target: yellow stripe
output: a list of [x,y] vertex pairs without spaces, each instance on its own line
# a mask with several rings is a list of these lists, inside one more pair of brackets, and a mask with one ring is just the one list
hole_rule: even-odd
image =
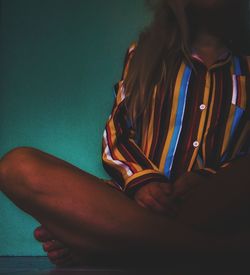
[[126,64],[125,65],[123,76],[122,78],[125,79],[127,75],[130,62],[133,55],[131,52],[136,48],[137,44],[136,42],[132,42],[130,46],[129,45],[128,54],[128,59]]
[[127,178],[128,176],[126,170],[112,161],[108,159],[107,160],[107,156],[104,152],[102,158],[105,163],[106,163],[111,167],[113,167],[120,172],[121,172],[121,173],[124,178]]
[[152,102],[152,106],[150,120],[149,124],[147,140],[148,140],[148,145],[147,149],[145,153],[147,157],[149,157],[150,151],[151,145],[152,147],[153,131],[154,131],[153,126],[154,121],[155,105],[155,101],[157,100],[155,100],[157,88],[157,85],[155,85],[153,92]]
[[[231,104],[229,115],[226,126],[226,130],[224,136],[223,143],[220,156],[221,155],[222,156],[227,149],[227,147],[229,143],[230,133],[232,125],[234,119],[234,115],[235,111],[237,105]],[[246,107],[246,92],[247,94],[246,87],[246,77],[244,76],[237,76],[237,81],[240,83],[237,83],[238,88],[240,85],[241,101],[239,107],[243,108],[244,110]],[[237,151],[236,152],[237,154]]]
[[[118,149],[117,146],[112,146],[115,145],[117,141],[116,139],[117,135],[115,127],[113,118],[119,106],[118,105],[121,101],[121,94],[122,86],[120,83],[117,95],[117,104],[113,112],[113,114],[111,118],[108,123],[108,125],[110,132],[110,136],[111,144],[110,148],[112,155],[114,153],[118,160],[123,161],[127,161]],[[121,172],[125,179],[127,176],[126,170],[122,167],[120,166],[116,168]],[[133,167],[137,170],[141,170],[142,169],[140,165],[137,164],[139,163],[133,163]],[[112,161],[108,160],[106,161],[112,164]],[[112,166],[117,166],[117,164],[113,164]]]
[[[109,123],[109,127],[111,134],[111,138],[110,136],[111,142],[110,150],[113,156],[113,153],[116,157],[114,158],[120,161],[126,161],[126,159],[124,157],[120,152],[117,147],[118,146],[112,146],[115,145],[117,141],[116,136],[116,131],[115,131],[113,119],[111,119]],[[123,177],[126,178],[128,177],[126,170],[121,166],[120,166],[116,164],[112,162],[114,161],[107,160],[107,162],[108,162],[118,170],[122,173]],[[135,167],[136,170],[140,170],[142,168],[136,163],[132,163],[134,164],[133,167]]]
[[[111,144],[110,149],[112,154],[116,154],[115,155],[119,161],[127,161],[121,153],[116,146],[112,146],[116,144],[116,132],[115,130],[113,118],[111,118],[108,123],[111,135],[110,140],[111,138]],[[112,161],[107,159],[107,156],[104,152],[103,157],[103,159],[117,170],[123,175],[124,179],[128,178],[127,172],[126,171],[123,167],[116,164]],[[138,171],[143,170],[143,169],[137,162],[133,162],[133,167]],[[138,150],[141,150],[141,148],[137,145],[133,139],[129,138],[129,140],[133,145],[133,146],[138,148]],[[153,169],[158,170],[158,167],[152,162],[148,159],[153,168]]]
[[[210,78],[210,73],[208,70],[206,77],[205,89],[203,99],[203,105],[204,103],[207,107],[202,111],[198,130],[197,140],[200,142],[201,142],[202,135],[204,128],[205,120],[208,107],[208,101],[210,89],[210,82],[211,76]],[[192,156],[187,171],[191,171],[192,169],[193,164],[197,156],[199,147],[197,147],[194,151]]]
[[145,119],[146,113],[144,108],[143,114],[142,125],[141,136],[142,134],[141,147],[144,152],[146,151],[146,145],[148,134],[148,128],[146,124],[145,126]]
[[[221,150],[220,155],[221,157],[224,153],[226,151],[229,140],[229,136],[231,127],[232,126],[234,110],[234,104],[231,104],[229,116],[227,121],[226,128],[223,139],[222,147]],[[233,61],[230,67],[230,69],[232,76],[235,72],[234,63]],[[233,92],[233,88],[232,86],[232,90]]]
[[118,105],[122,100],[122,87],[123,81],[119,81],[118,84],[118,89],[116,97],[116,104]]
[[[230,159],[234,159],[235,158],[237,154],[240,150],[244,143],[247,137],[249,136],[250,132],[250,122],[248,121],[244,127],[238,140],[233,151],[232,155]],[[244,108],[244,109],[246,108],[247,92],[245,80],[245,76],[240,76],[244,78],[243,82],[244,81],[242,88],[242,93],[244,98],[242,103],[240,107]],[[250,57],[248,56],[247,55],[246,60],[248,65],[248,69],[250,72]],[[242,83],[241,84],[242,86]]]
[[[136,143],[134,140],[135,139],[129,138],[130,143],[134,144],[133,145],[133,147],[136,147],[140,152],[141,150],[141,155],[142,153],[145,157],[145,154],[142,150]],[[158,168],[151,160],[147,158],[147,161],[151,164],[154,169],[158,170]],[[139,170],[143,169],[139,165],[137,166],[141,168]]]
[[173,95],[171,113],[169,126],[167,132],[167,136],[162,154],[159,167],[160,169],[160,171],[164,171],[164,169],[166,158],[169,148],[172,137],[175,127],[175,121],[177,113],[178,101],[180,93],[181,84],[184,73],[186,66],[184,62],[183,61],[178,72],[176,81]]
[[235,105],[233,104],[231,104],[228,118],[226,124],[226,129],[224,135],[223,142],[220,155],[221,156],[223,155],[227,148],[227,144],[228,146],[230,136],[230,132],[232,125],[234,117],[235,109]]
[[[110,140],[111,138],[111,144],[114,145],[116,142],[116,136],[117,136],[114,123],[113,117],[117,110],[119,106],[118,105],[122,100],[122,94],[121,96],[122,90],[122,82],[120,82],[119,85],[119,87],[117,95],[117,101],[116,106],[114,110],[113,114],[109,122],[108,123],[111,135]],[[110,150],[116,155],[118,160],[125,161],[127,161],[126,160],[116,146],[112,146],[111,146]],[[129,138],[129,140],[133,145],[133,147],[136,147],[143,155],[144,153],[140,147],[138,146],[133,138]],[[133,167],[138,171],[142,170],[142,168],[137,162],[133,162]],[[118,171],[119,169],[123,174],[126,178],[127,176],[126,171],[122,171],[125,169],[121,167],[118,167]],[[158,169],[158,168],[149,158],[148,160],[154,169]]]
[[[126,186],[133,180],[139,177],[150,173],[159,174],[159,173],[163,175],[164,174],[160,173],[160,171],[156,169],[157,170],[149,169],[145,169],[141,171],[140,171],[137,173],[133,175],[125,180],[125,186]],[[129,186],[132,187],[132,186],[133,185]]]
[[[116,144],[116,132],[114,123],[113,118],[113,116],[117,110],[119,106],[118,106],[121,102],[123,99],[122,91],[123,87],[123,80],[120,80],[118,84],[118,89],[116,97],[116,106],[113,112],[113,114],[111,118],[108,122],[108,126],[110,131],[110,138],[111,142],[110,149],[112,154],[116,154],[117,160],[123,161],[127,161],[126,160],[116,146],[112,146]],[[128,177],[126,170],[123,167],[116,164],[112,161],[107,159],[107,157],[105,153],[104,152],[103,157],[104,161],[108,163],[115,168],[122,174],[125,179]],[[125,66],[123,78],[124,80],[127,75],[128,69],[132,55],[131,56],[131,51],[136,47],[136,43],[132,43],[130,47],[129,48],[129,57]],[[138,171],[143,169],[142,168],[138,163],[133,163],[133,167]],[[134,142],[135,146],[136,146],[140,149],[137,145]],[[133,143],[131,139],[130,141]]]
[[215,80],[215,75],[213,75],[213,81],[214,85],[213,86],[211,102],[210,102],[208,118],[206,129],[204,135],[202,147],[203,161],[203,165],[206,166],[206,149],[205,151],[206,144],[206,140],[209,129],[210,129],[212,117],[213,113],[215,97],[215,84],[216,78]]
[[240,107],[244,109],[246,108],[246,91],[247,93],[246,86],[246,76],[238,76],[238,78],[241,94],[241,101],[239,107]]

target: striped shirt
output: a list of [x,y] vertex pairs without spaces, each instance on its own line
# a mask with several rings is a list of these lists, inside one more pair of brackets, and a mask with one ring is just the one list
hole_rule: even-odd
[[130,61],[136,49],[137,42],[133,42],[127,50],[125,57],[122,78],[115,86],[115,97],[112,109],[104,129],[102,143],[102,159],[103,167],[112,179],[107,181],[107,183],[132,197],[137,189],[150,182],[168,182],[172,183],[185,172],[192,171],[205,171],[216,174],[217,170],[229,165],[233,159],[250,153],[250,120],[249,116],[250,102],[250,57],[235,55],[229,51],[220,56],[213,65],[207,68],[201,58],[193,51],[191,59],[196,72],[183,60],[178,64],[174,77],[174,88],[168,91],[160,81],[153,89],[153,97],[149,125],[144,124],[142,115],[139,121],[137,129],[133,129],[130,125],[124,102],[125,92],[123,82],[126,77]]

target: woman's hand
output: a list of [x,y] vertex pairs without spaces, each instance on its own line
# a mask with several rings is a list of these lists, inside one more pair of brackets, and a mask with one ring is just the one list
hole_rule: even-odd
[[170,199],[175,200],[183,201],[184,199],[187,200],[189,196],[196,188],[198,186],[202,184],[204,184],[208,182],[208,179],[206,179],[195,173],[191,171],[183,173],[174,183],[173,186],[173,191]]
[[174,217],[178,214],[181,209],[180,207],[184,200],[187,200],[190,193],[195,190],[195,188],[206,181],[208,181],[191,171],[182,174],[173,184],[169,183],[162,183],[156,182],[150,183],[140,188],[135,194],[134,199],[140,206],[145,207],[169,216],[170,217]]
[[147,184],[139,189],[135,194],[134,198],[137,203],[141,206],[170,216],[175,216],[177,213],[178,207],[169,199],[172,192],[173,187],[172,187],[171,183],[159,182],[153,182]]

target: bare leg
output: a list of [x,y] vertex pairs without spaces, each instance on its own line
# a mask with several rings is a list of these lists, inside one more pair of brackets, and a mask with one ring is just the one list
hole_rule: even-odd
[[[230,166],[225,167],[218,170],[216,175],[211,176],[209,179],[204,179],[191,174],[192,175],[187,175],[186,182],[197,182],[198,184],[185,199],[184,204],[176,220],[177,221],[191,226],[197,230],[211,234],[215,234],[219,235],[224,234],[231,234],[239,232],[243,230],[250,232],[250,221],[249,217],[250,213],[250,176],[249,172],[250,162],[250,155],[233,160]],[[184,184],[185,182],[185,175],[184,177]]]
[[240,251],[244,246],[249,247],[249,238],[242,243],[238,242],[238,238],[222,239],[218,240],[213,236],[201,234],[184,225],[180,226],[175,222],[141,207],[122,193],[104,184],[102,180],[60,159],[36,149],[23,147],[15,149],[4,156],[0,163],[0,190],[20,208],[31,215],[47,228],[53,234],[70,248],[81,253],[82,257],[86,259],[86,263],[92,263],[93,259],[104,259],[104,254],[108,255],[104,260],[111,263],[126,258],[126,263],[140,262],[145,263],[147,258],[152,260],[169,259],[189,255],[204,255],[209,251],[213,254],[220,251],[224,248],[235,252]]

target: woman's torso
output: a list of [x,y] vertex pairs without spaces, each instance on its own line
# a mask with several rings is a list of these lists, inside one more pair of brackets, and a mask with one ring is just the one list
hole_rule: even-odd
[[207,167],[211,168],[215,170],[232,159],[246,153],[249,148],[249,120],[250,98],[250,66],[250,59],[246,56],[236,56],[229,52],[219,58],[215,64],[208,69],[204,64],[199,56],[194,53],[192,57],[193,63],[197,71],[197,75],[192,68],[183,61],[177,67],[175,74],[175,82],[174,89],[167,91],[161,82],[155,87],[153,101],[151,102],[152,110],[149,126],[143,123],[143,116],[140,120],[140,127],[133,132],[136,142],[146,155],[155,165],[159,170],[163,172],[170,180],[174,180],[183,173],[190,170]]

